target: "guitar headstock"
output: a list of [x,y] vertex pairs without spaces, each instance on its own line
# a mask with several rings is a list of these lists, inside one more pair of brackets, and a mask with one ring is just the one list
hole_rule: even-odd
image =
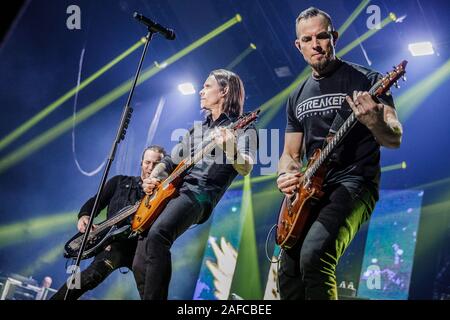
[[257,109],[253,111],[243,115],[233,124],[233,129],[242,129],[246,127],[257,119],[259,115],[260,111],[260,109]]
[[404,76],[406,72],[405,69],[408,62],[404,60],[398,65],[393,67],[393,70],[387,73],[387,75],[385,76],[377,82],[378,86],[376,90],[375,90],[373,94],[374,96],[378,96],[384,94],[393,85],[398,88],[399,88],[398,81],[401,77],[405,82],[407,80]]

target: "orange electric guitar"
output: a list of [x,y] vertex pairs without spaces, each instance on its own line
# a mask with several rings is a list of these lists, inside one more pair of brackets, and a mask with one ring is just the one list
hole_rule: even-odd
[[[182,180],[182,178],[188,171],[191,168],[207,154],[217,146],[213,139],[209,138],[202,142],[202,148],[191,157],[183,159],[170,175],[157,187],[151,195],[147,195],[143,198],[135,215],[134,215],[131,227],[133,233],[140,233],[149,228],[161,213],[167,204],[177,193],[179,184]],[[243,115],[234,122],[225,127],[232,130],[244,129],[257,119],[260,110],[258,109],[254,111]]]
[[[288,249],[294,246],[298,239],[302,238],[307,231],[310,220],[311,214],[310,215],[312,201],[318,199],[323,195],[322,186],[327,170],[325,162],[333,149],[339,144],[357,121],[353,111],[323,149],[316,149],[309,160],[305,171],[301,178],[301,182],[299,190],[291,196],[284,198],[278,218],[276,237],[276,243],[284,249]],[[404,60],[396,67],[372,87],[369,92],[372,96],[377,97],[389,90],[393,84],[398,87],[397,80],[405,75],[405,69],[407,62]]]

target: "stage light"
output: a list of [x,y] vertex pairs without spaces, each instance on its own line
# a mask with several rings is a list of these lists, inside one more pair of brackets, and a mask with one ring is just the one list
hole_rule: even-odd
[[396,164],[382,167],[381,170],[381,172],[386,172],[401,169],[406,169],[407,167],[406,163],[404,160],[403,162]]
[[31,276],[37,272],[49,266],[54,263],[63,256],[64,247],[64,243],[58,243],[51,248],[30,263],[26,263],[25,266],[19,273],[27,276]]
[[428,41],[424,42],[412,43],[408,45],[408,48],[412,55],[413,56],[419,56],[430,55],[434,54],[434,50],[432,45],[431,42]]
[[242,227],[241,240],[239,246],[239,251],[230,292],[237,292],[246,299],[261,299],[263,292],[260,281],[260,269],[258,257],[258,247],[256,237],[255,223],[253,205],[251,179],[249,174],[244,177],[244,182],[241,207],[241,218],[243,222]]
[[449,59],[435,71],[419,81],[407,90],[402,93],[396,100],[396,109],[400,120],[404,121],[410,117],[434,91],[445,83],[450,78],[450,59]]
[[249,54],[255,50],[256,50],[256,46],[252,43],[250,43],[249,47],[248,47],[242,52],[231,62],[225,67],[225,69],[230,70],[232,70],[246,58]]
[[380,28],[371,29],[366,32],[362,35],[353,41],[338,52],[337,51],[336,56],[341,57],[343,56],[360,44],[369,38],[389,24],[395,21],[396,17],[396,16],[392,11],[385,19],[381,21]]
[[178,90],[184,95],[191,95],[196,93],[196,91],[192,83],[188,82],[189,83],[183,83],[179,85],[178,86]]
[[154,64],[157,68],[162,69],[166,68],[168,66],[167,62],[165,62],[161,63],[161,64],[156,61],[154,61]]
[[341,35],[344,33],[351,24],[360,14],[370,2],[370,0],[363,0],[353,12],[342,25],[338,30],[338,34]]
[[[65,232],[72,229],[76,221],[77,212],[66,212],[54,214],[51,214],[39,217],[6,224],[0,226],[0,248],[27,242],[46,237],[57,232]],[[16,236],[20,234],[20,237]]]

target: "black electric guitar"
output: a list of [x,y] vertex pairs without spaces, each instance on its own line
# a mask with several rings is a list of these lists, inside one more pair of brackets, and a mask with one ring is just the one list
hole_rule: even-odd
[[[117,214],[97,225],[96,228],[89,233],[84,252],[81,258],[86,259],[96,255],[100,251],[113,241],[119,239],[127,238],[131,232],[131,224],[125,221],[125,220],[136,212],[139,206],[140,202],[137,202],[136,204],[128,206],[120,210]],[[75,258],[78,256],[81,246],[84,234],[79,232],[66,243],[64,247],[64,257],[69,258]]]

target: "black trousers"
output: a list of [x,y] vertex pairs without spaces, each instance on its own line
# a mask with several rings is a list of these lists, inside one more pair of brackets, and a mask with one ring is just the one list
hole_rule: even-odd
[[[126,267],[131,269],[134,255],[136,249],[137,241],[128,239],[111,243],[106,249],[100,252],[86,269],[80,273],[80,288],[71,289],[66,300],[76,300],[86,292],[95,288],[107,278],[112,272],[121,267]],[[67,288],[66,282],[51,298],[51,300],[63,300],[65,296]]]
[[139,238],[135,256],[133,263],[133,271],[140,296],[142,300],[166,300],[168,296],[168,290],[172,271],[170,250],[175,240],[187,230],[192,225],[200,222],[204,216],[206,209],[198,202],[194,200],[185,193],[181,193],[169,202],[163,211],[146,233],[142,234]]
[[337,299],[337,290],[335,270],[339,260],[359,229],[362,224],[369,219],[375,205],[375,199],[371,192],[363,186],[350,192],[343,184],[325,191],[325,195],[313,208],[312,212],[317,218],[313,221],[309,230],[304,237],[292,248],[282,252],[278,277],[281,299],[299,300],[312,299],[329,300]]

